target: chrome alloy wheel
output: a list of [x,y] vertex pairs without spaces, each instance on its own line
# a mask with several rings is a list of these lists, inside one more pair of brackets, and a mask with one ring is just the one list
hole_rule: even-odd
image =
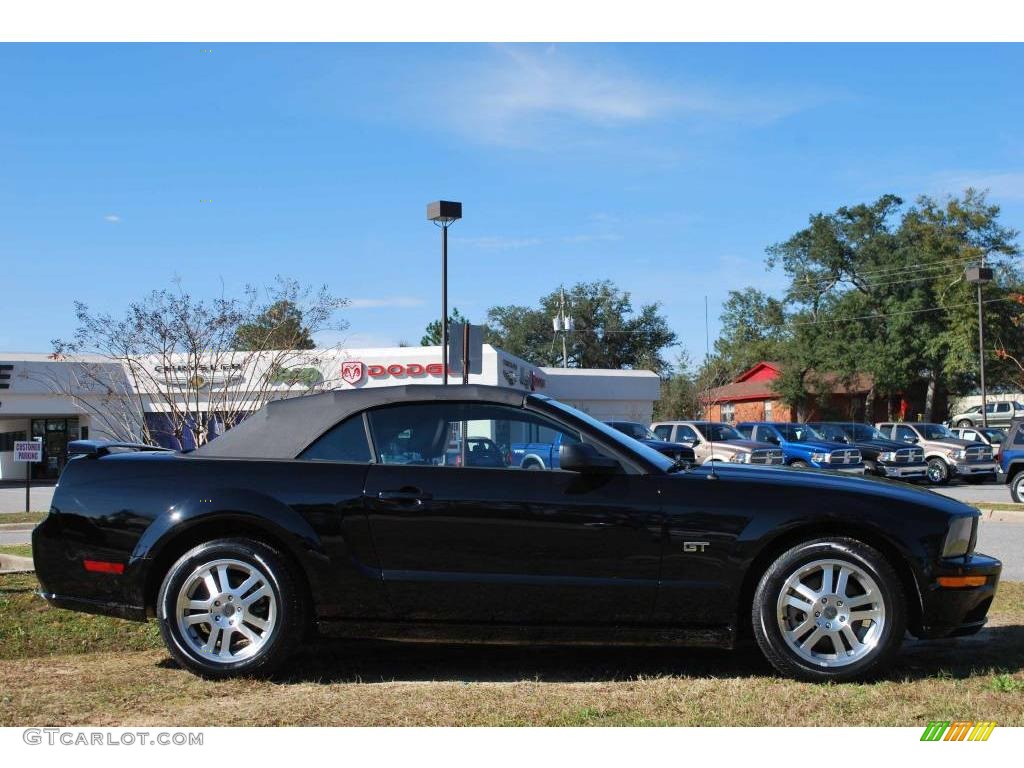
[[875,650],[885,625],[886,608],[881,591],[873,579],[861,568],[846,560],[816,560],[802,566],[787,579],[777,600],[777,618],[780,631],[787,644],[801,658],[818,666],[832,668],[845,666],[860,660]]
[[236,559],[219,559],[197,567],[184,581],[177,595],[176,620],[181,636],[194,652],[212,662],[226,664],[248,659],[255,655],[266,645],[273,633],[278,613],[275,596],[267,576],[251,564]]

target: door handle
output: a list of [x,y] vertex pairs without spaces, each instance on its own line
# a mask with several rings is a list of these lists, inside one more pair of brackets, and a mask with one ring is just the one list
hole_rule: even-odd
[[432,499],[431,494],[422,492],[418,489],[402,489],[400,490],[386,490],[378,492],[377,497],[380,501],[411,505],[412,506],[422,506],[423,502]]

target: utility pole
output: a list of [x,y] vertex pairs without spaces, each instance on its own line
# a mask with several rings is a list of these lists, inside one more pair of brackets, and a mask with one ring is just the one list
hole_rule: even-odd
[[982,292],[982,285],[993,280],[993,270],[985,265],[985,255],[983,252],[979,266],[967,268],[966,275],[968,282],[975,284],[977,288],[979,356],[979,373],[982,402],[982,420],[984,428],[988,428],[987,407],[987,396],[985,376],[984,319]]
[[562,367],[567,369],[567,336],[570,331],[574,330],[574,322],[573,318],[567,315],[565,305],[564,288],[560,288],[559,310],[553,319],[553,326],[556,336],[561,335],[562,349]]

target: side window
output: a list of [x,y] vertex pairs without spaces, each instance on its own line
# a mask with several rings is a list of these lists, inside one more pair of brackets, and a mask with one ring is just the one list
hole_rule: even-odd
[[541,416],[519,408],[481,403],[440,402],[381,407],[369,413],[371,433],[377,454],[376,460],[383,464],[410,464],[455,467],[553,469],[557,467],[557,451],[560,444],[581,442],[579,433],[565,428]]
[[332,428],[301,453],[298,458],[304,460],[317,460],[367,463],[372,460],[363,421],[362,414],[350,417]]
[[917,434],[910,427],[903,425],[897,425],[895,432],[895,437],[897,441],[911,442],[917,440]]
[[682,441],[694,441],[699,439],[697,433],[689,425],[679,425],[677,428],[677,440]]
[[1024,428],[1018,428],[1015,434],[1013,442],[1014,445],[1024,445]]
[[672,425],[658,425],[653,430],[655,434],[659,439],[667,441],[671,439]]
[[971,430],[964,430],[961,435],[961,439],[972,441],[978,441],[979,437],[977,433]]
[[738,425],[737,430],[747,439],[754,439],[753,437],[754,431],[752,426],[748,425]]
[[1006,413],[1010,412],[1010,403],[1006,402],[1000,402],[996,404],[996,413]]

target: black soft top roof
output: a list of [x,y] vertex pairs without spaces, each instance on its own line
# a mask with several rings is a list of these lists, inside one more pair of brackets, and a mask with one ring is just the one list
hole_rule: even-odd
[[238,425],[187,455],[200,458],[217,457],[292,459],[332,426],[351,415],[372,407],[404,402],[477,401],[522,406],[528,393],[510,388],[480,385],[425,385],[421,384],[351,390],[339,390],[272,401]]

